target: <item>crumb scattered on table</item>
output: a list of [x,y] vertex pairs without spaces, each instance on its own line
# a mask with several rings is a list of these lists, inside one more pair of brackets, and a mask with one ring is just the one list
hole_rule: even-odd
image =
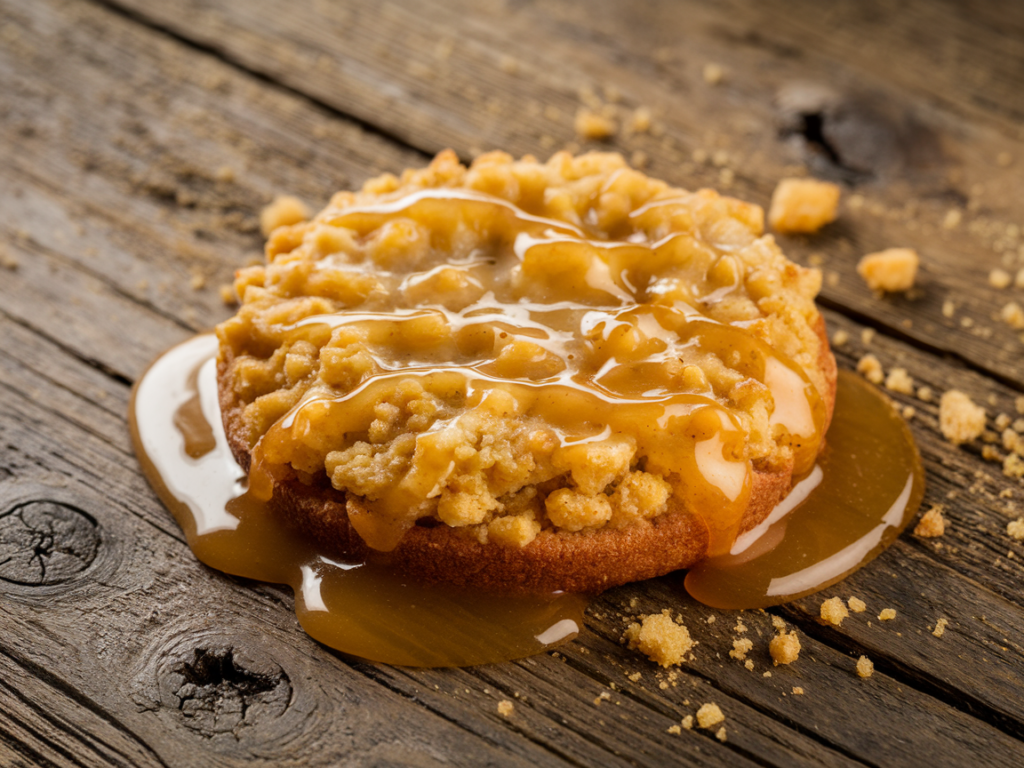
[[813,233],[832,221],[836,218],[840,192],[838,185],[813,179],[787,178],[781,180],[774,190],[768,216],[771,227],[776,231],[784,234],[795,233]]
[[920,260],[916,251],[908,248],[892,248],[866,255],[858,262],[857,271],[871,290],[885,292],[903,292],[909,290],[914,284]]
[[742,638],[733,641],[733,648],[729,653],[730,657],[739,660],[746,660],[746,654],[753,648],[753,643],[750,639]]
[[848,617],[849,613],[841,598],[837,597],[833,597],[822,602],[820,609],[820,616],[822,620],[834,626],[840,626],[843,620]]
[[716,85],[721,83],[724,79],[725,75],[725,71],[722,65],[712,62],[705,64],[702,71],[702,75],[705,82],[710,85]]
[[856,671],[859,677],[863,678],[867,678],[872,676],[874,669],[873,662],[868,657],[861,655],[856,664]]
[[787,665],[794,662],[798,659],[801,648],[799,639],[795,631],[787,633],[782,633],[772,638],[769,644],[769,652],[776,666],[780,664]]
[[990,271],[988,278],[989,284],[993,287],[999,289],[1004,289],[1008,287],[1012,280],[1012,276],[1003,269],[997,268]]
[[880,613],[878,617],[880,621],[888,621],[892,620],[896,618],[897,613],[894,609],[890,608],[884,608]]
[[263,235],[268,236],[279,227],[297,224],[308,220],[311,214],[307,206],[300,200],[293,196],[278,196],[271,203],[262,209],[260,216],[260,227]]
[[633,623],[628,626],[624,635],[628,642],[630,648],[639,650],[652,660],[664,667],[680,664],[697,643],[692,640],[686,627],[675,622],[671,617],[670,613],[667,609],[661,613],[641,617],[642,623]]
[[940,429],[947,440],[956,445],[973,440],[981,435],[985,427],[985,410],[977,405],[965,394],[957,390],[950,390],[943,394],[940,403],[939,415]]
[[847,602],[850,611],[858,613],[865,611],[867,607],[865,602],[857,597],[851,596]]
[[884,378],[884,372],[879,360],[874,354],[868,353],[859,360],[856,368],[857,372],[862,374],[867,380],[876,385],[881,384]]
[[725,717],[718,705],[714,703],[705,703],[698,709],[696,717],[698,725],[701,729],[709,729],[724,721]]
[[946,618],[939,618],[937,621],[932,633],[935,637],[939,638],[943,636],[945,629],[949,622]]
[[946,521],[942,514],[943,508],[941,505],[935,505],[924,514],[915,527],[913,532],[915,536],[922,538],[932,538],[941,536],[945,533]]
[[913,393],[913,380],[905,368],[896,367],[891,370],[885,380],[885,387],[891,391],[909,395]]
[[583,140],[602,140],[607,139],[615,135],[617,131],[617,125],[615,121],[598,112],[585,108],[581,108],[576,115],[574,123],[574,128],[578,137]]
[[1010,301],[1000,309],[1000,319],[1012,328],[1016,330],[1024,329],[1024,310],[1016,301]]
[[514,711],[514,704],[508,700],[503,700],[498,702],[497,709],[498,713],[504,717],[508,717],[512,715]]

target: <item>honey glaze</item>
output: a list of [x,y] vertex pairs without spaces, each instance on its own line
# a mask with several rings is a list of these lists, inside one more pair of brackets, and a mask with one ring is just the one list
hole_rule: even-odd
[[466,666],[530,656],[562,643],[578,634],[587,597],[576,595],[501,596],[416,583],[373,562],[345,563],[327,556],[315,544],[274,517],[263,503],[246,491],[246,478],[231,454],[224,432],[217,397],[215,361],[218,340],[212,335],[201,335],[174,348],[157,359],[135,386],[128,416],[135,450],[147,479],[184,531],[190,547],[200,562],[229,574],[291,586],[295,592],[296,614],[306,633],[339,651],[369,660],[407,666]]
[[862,567],[889,546],[913,518],[924,494],[924,478],[919,456],[907,426],[882,394],[855,374],[840,371],[836,407],[823,452],[814,471],[796,485],[790,495],[761,526],[738,538],[728,555],[706,559],[688,572],[685,581],[686,590],[700,602],[722,609],[750,609],[780,604],[824,589]]

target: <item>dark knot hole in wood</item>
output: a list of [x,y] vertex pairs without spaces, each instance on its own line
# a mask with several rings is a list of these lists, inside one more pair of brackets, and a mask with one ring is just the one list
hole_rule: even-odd
[[231,734],[237,739],[244,728],[281,715],[291,702],[292,688],[288,675],[277,665],[269,661],[255,666],[233,648],[201,648],[195,648],[191,658],[166,666],[161,685],[164,703],[177,708],[183,716],[185,725],[205,737],[210,738],[224,734]]
[[96,558],[101,540],[97,523],[89,514],[72,505],[50,500],[36,500],[17,504],[0,514],[0,581],[27,586],[40,586],[64,583],[87,569]]

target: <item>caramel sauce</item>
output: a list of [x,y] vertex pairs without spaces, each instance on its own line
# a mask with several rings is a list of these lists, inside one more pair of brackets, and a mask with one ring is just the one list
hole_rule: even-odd
[[425,585],[392,573],[371,561],[362,563],[340,563],[269,513],[265,505],[246,491],[245,477],[231,455],[222,426],[216,394],[215,365],[217,342],[213,335],[201,335],[169,351],[152,365],[135,387],[128,417],[136,453],[147,479],[182,528],[196,557],[206,565],[233,575],[292,586],[296,596],[296,614],[306,633],[329,646],[363,659],[407,666],[466,666],[531,656],[576,636],[588,598],[570,594],[506,597]]
[[[317,276],[340,272],[376,280],[373,290],[338,312],[315,314],[276,326],[274,343],[284,345],[302,339],[321,349],[338,336],[366,345],[372,368],[349,388],[313,382],[296,405],[261,434],[252,451],[251,490],[259,498],[269,498],[276,469],[291,465],[309,472],[311,456],[369,443],[376,405],[385,401],[411,379],[450,410],[416,436],[410,467],[386,487],[366,491],[334,485],[364,498],[368,512],[349,519],[370,548],[392,550],[451,478],[463,474],[458,442],[447,428],[469,411],[499,420],[517,419],[534,430],[539,466],[557,450],[573,465],[572,446],[598,439],[631,439],[646,472],[686,479],[673,485],[681,505],[701,516],[709,529],[712,554],[725,554],[735,539],[749,499],[753,472],[741,410],[701,375],[697,384],[684,382],[683,368],[712,354],[752,387],[766,387],[773,403],[768,427],[776,440],[793,450],[797,474],[810,472],[821,440],[826,408],[803,369],[746,328],[751,322],[722,323],[711,318],[708,308],[734,294],[747,295],[724,247],[717,249],[694,232],[679,231],[652,241],[646,234],[681,204],[668,198],[634,210],[618,239],[599,239],[600,230],[532,214],[500,198],[478,192],[428,189],[385,203],[344,209],[324,221],[363,242],[399,227],[419,226],[430,233],[426,255],[412,245],[405,259],[383,268],[328,256],[313,263],[282,254],[282,274],[273,285],[314,284]],[[453,262],[450,257],[467,230],[488,244]],[[549,478],[525,478],[511,490]]]
[[[155,362],[134,388],[129,418],[134,446],[147,479],[183,529],[190,547],[201,562],[227,573],[268,582],[289,584],[296,593],[296,612],[301,625],[314,638],[345,653],[370,660],[405,666],[465,666],[531,656],[576,636],[588,597],[568,594],[513,597],[420,584],[372,562],[338,562],[315,544],[278,520],[246,488],[246,478],[231,456],[221,424],[215,381],[216,338],[205,334],[172,349]],[[923,495],[923,471],[908,428],[883,395],[852,373],[840,372],[836,409],[825,450],[814,468],[761,526],[737,538],[729,555],[709,558],[688,573],[684,586],[696,599],[714,607],[736,609],[774,605],[823,589],[862,567],[893,542],[914,515]]]
[[700,602],[722,609],[750,609],[780,604],[824,589],[862,567],[889,546],[914,517],[924,494],[924,477],[918,453],[905,422],[879,391],[854,374],[840,370],[837,400],[825,447],[816,467],[761,526],[736,540],[729,555],[709,558],[687,572],[684,588]]

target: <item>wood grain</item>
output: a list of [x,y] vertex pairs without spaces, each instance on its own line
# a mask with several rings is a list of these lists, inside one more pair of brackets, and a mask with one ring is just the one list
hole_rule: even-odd
[[[689,600],[673,577],[626,586],[595,599],[580,638],[554,653],[517,662],[462,670],[406,670],[346,658],[310,640],[296,624],[291,590],[223,576],[198,564],[137,470],[123,423],[131,383],[161,350],[228,315],[216,288],[261,250],[257,210],[280,190],[313,204],[376,173],[422,163],[430,152],[452,144],[464,155],[495,146],[542,154],[574,140],[571,124],[584,87],[615,86],[626,108],[651,107],[659,135],[618,136],[611,148],[648,153],[652,172],[689,187],[731,180],[730,192],[765,204],[776,179],[798,166],[848,185],[841,220],[815,237],[784,239],[783,247],[801,261],[819,252],[839,279],[825,288],[828,326],[851,337],[836,353],[847,369],[868,351],[939,393],[955,386],[995,414],[1012,414],[1024,381],[1018,338],[989,316],[1015,293],[989,287],[986,274],[1010,252],[1009,226],[1024,221],[1019,91],[1023,60],[1020,11],[1010,2],[966,14],[957,4],[797,4],[648,4],[520,3],[347,4],[88,2],[0,3],[0,129],[0,248],[18,267],[0,271],[0,764],[6,765],[746,765],[1020,765],[1024,757],[1022,544],[1007,536],[1006,523],[1020,514],[1021,485],[981,457],[980,444],[954,448],[939,435],[936,404],[901,395],[928,474],[926,505],[943,503],[950,527],[940,540],[906,535],[877,561],[832,590],[864,599],[870,608],[833,629],[816,622],[820,595],[771,611],[793,624],[804,646],[798,663],[775,668],[767,655],[770,615],[714,611]],[[680,612],[700,646],[675,679],[619,643],[631,618],[666,607]],[[918,246],[926,263],[918,297],[878,299],[864,288],[852,269],[859,253],[895,243]],[[835,159],[797,129],[778,99],[806,97],[794,83],[810,78],[832,89],[818,104]],[[707,731],[667,731],[709,700],[727,715],[724,744]],[[734,638],[751,637],[754,671],[729,656]],[[712,88],[701,75],[707,61],[724,64],[727,79]],[[876,663],[875,675],[863,681],[852,670],[861,653]],[[941,225],[950,208],[963,212],[956,229]],[[939,616],[950,622],[942,639],[930,633]],[[885,606],[898,610],[894,622],[876,620]],[[954,319],[941,314],[947,299],[958,305]],[[510,717],[497,714],[504,699],[515,702]],[[883,151],[863,153],[865,134]]]

